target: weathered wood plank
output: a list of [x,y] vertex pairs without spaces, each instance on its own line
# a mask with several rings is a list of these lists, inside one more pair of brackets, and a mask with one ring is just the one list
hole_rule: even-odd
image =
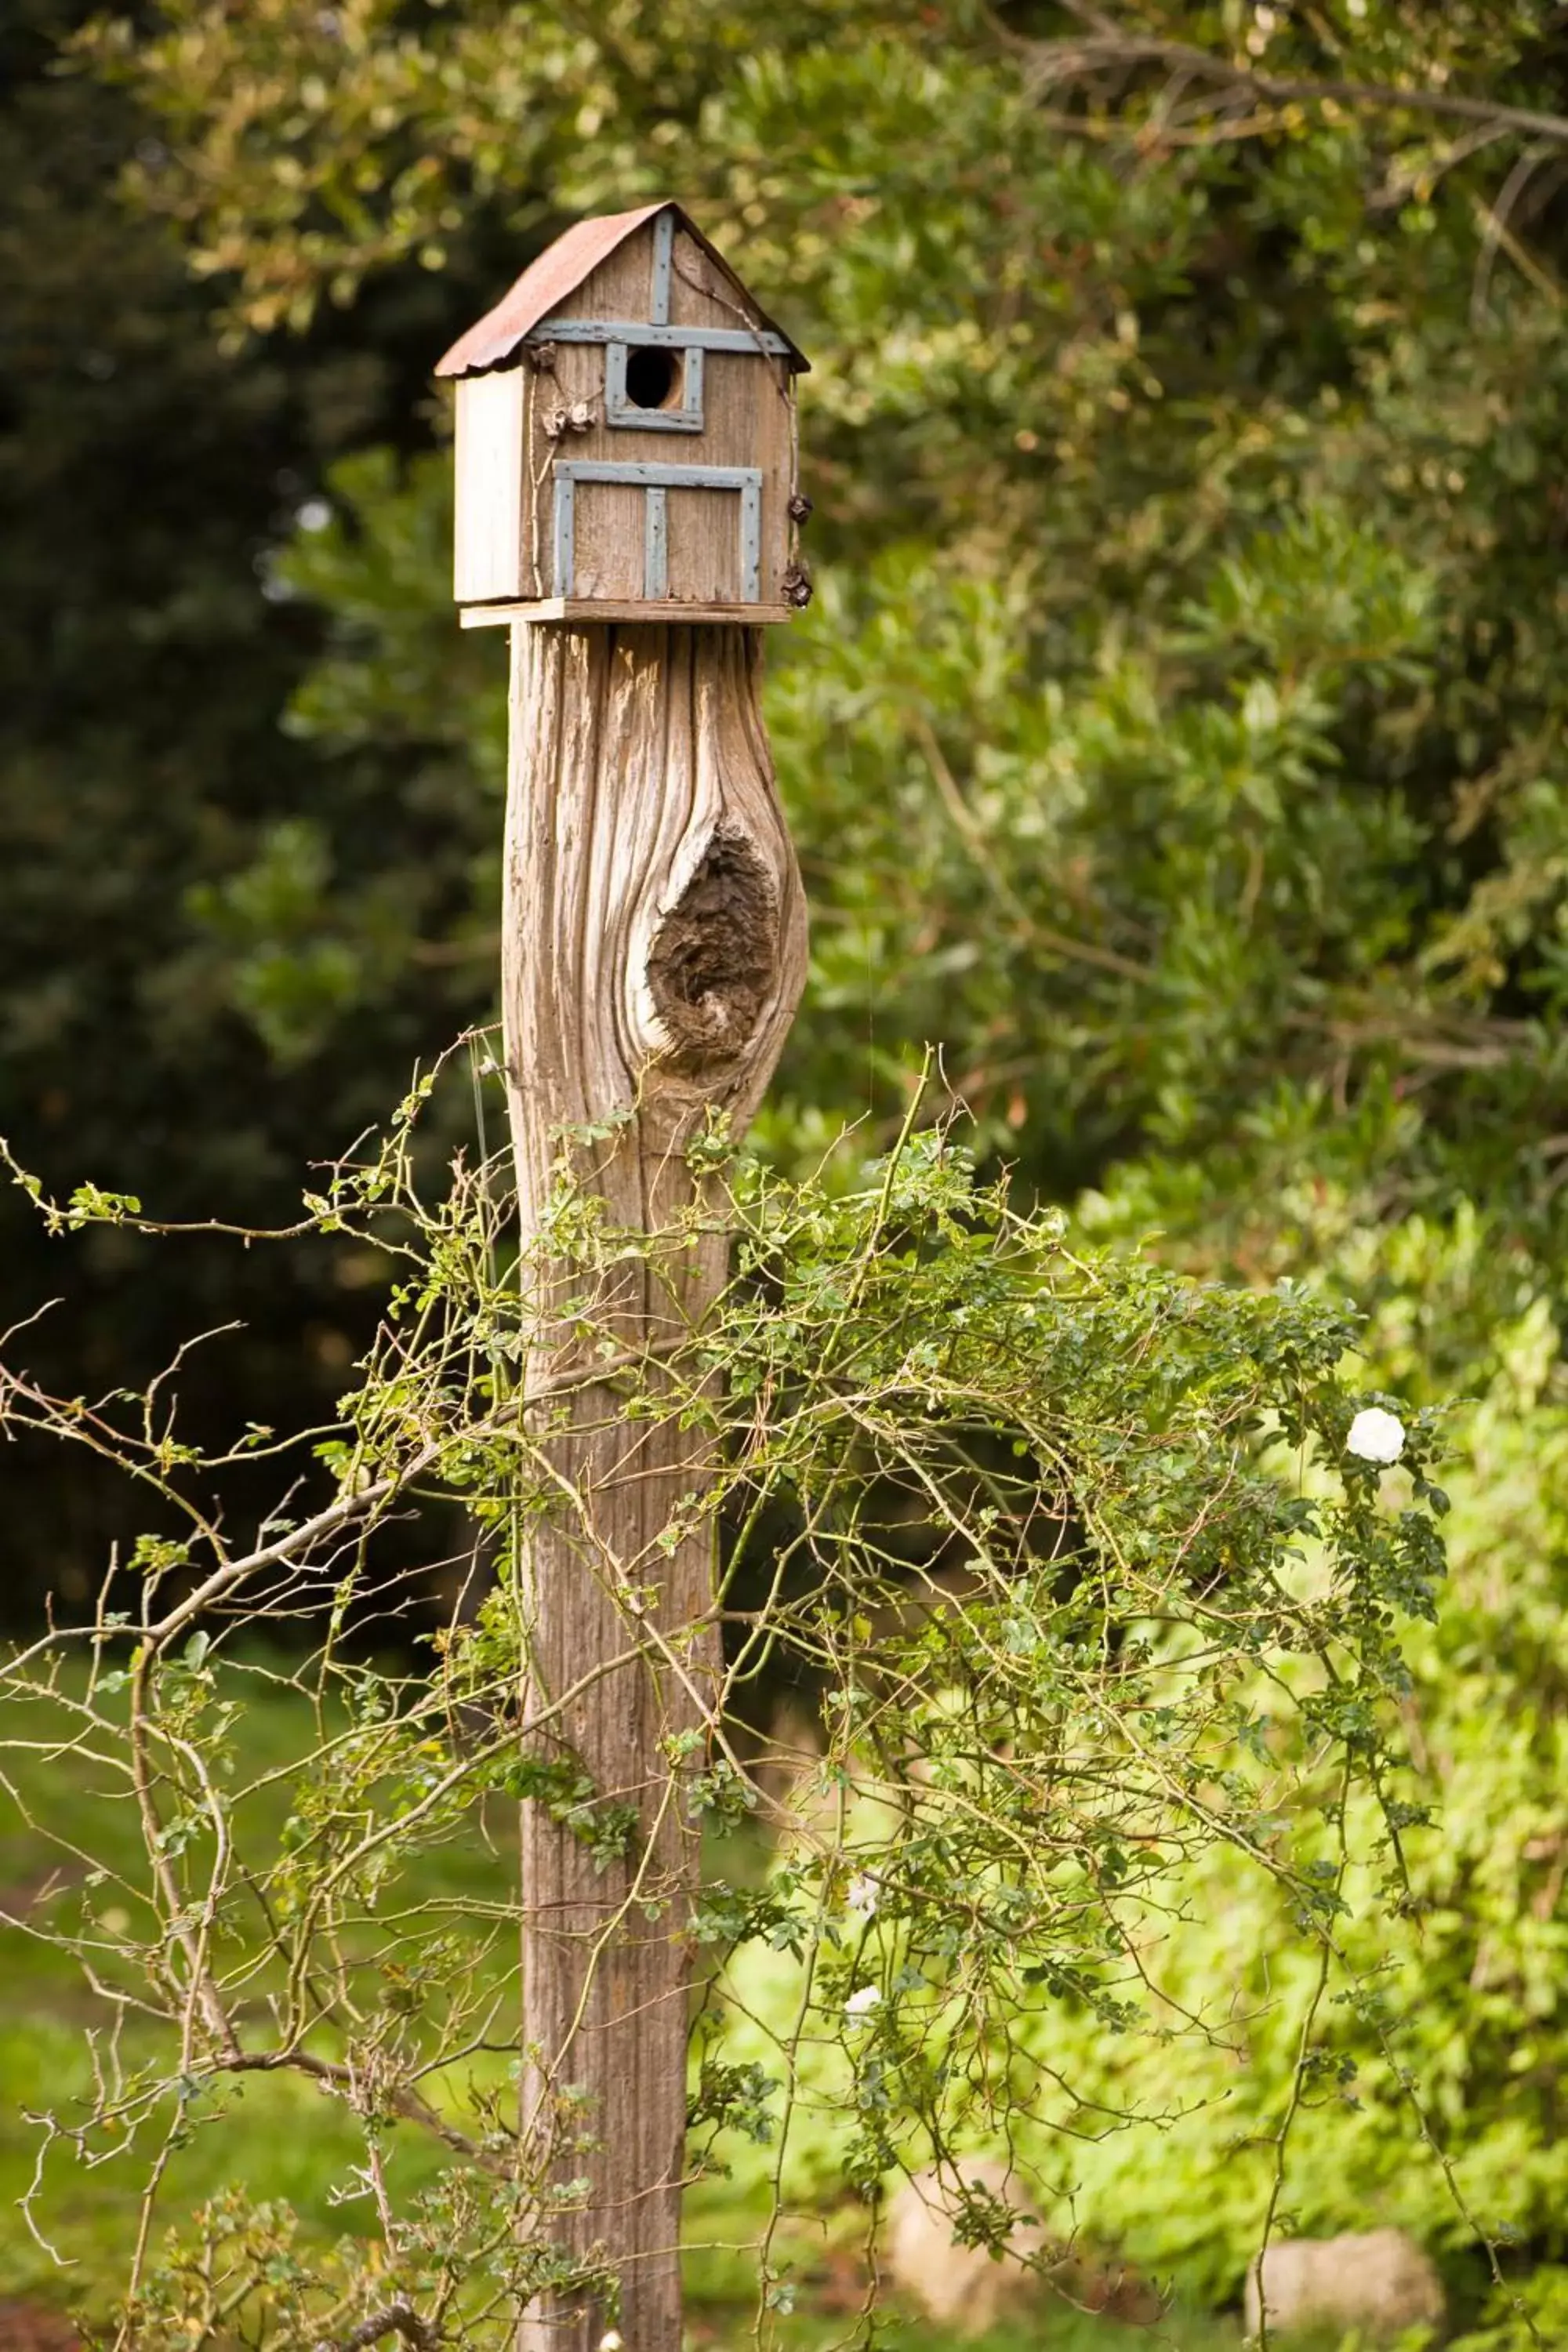
[[643,594],[645,553],[645,500],[643,489],[627,484],[612,484],[589,480],[575,485],[575,561],[570,583],[555,578],[556,592],[579,599],[637,600]]
[[794,607],[779,604],[655,602],[651,604],[642,599],[602,602],[575,598],[550,597],[465,607],[458,616],[463,628],[510,625],[518,623],[663,622],[756,625],[784,623],[796,616]]
[[513,370],[462,380],[456,391],[456,521],[454,571],[455,596],[459,603],[520,594],[527,584],[519,530],[529,508],[523,476],[526,428],[527,370]]

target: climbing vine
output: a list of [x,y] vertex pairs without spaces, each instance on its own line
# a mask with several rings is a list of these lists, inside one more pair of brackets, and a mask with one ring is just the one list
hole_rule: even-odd
[[[50,1626],[5,1665],[6,1787],[39,1838],[54,1836],[46,1759],[89,1763],[102,1795],[102,1852],[61,1843],[57,1887],[25,1923],[80,1966],[96,2088],[83,2108],[44,2112],[28,2221],[42,2241],[69,2165],[139,2167],[142,2215],[123,2289],[121,2343],[202,2345],[237,2325],[255,2346],[503,2344],[533,2294],[604,2281],[551,2227],[574,2190],[560,2159],[595,2132],[568,2086],[529,2113],[520,2105],[518,1814],[542,1806],[606,1867],[648,1850],[635,1899],[689,1938],[700,1987],[689,2108],[693,2177],[749,2165],[768,2193],[753,2247],[759,2342],[790,2306],[791,2206],[826,2176],[868,2218],[898,2174],[1001,2144],[1045,2194],[1070,2191],[1072,2145],[1131,2119],[1076,2092],[1055,2042],[1062,2021],[1090,2016],[1106,2037],[1149,2032],[1167,1934],[1205,1856],[1224,1847],[1279,1884],[1321,1967],[1289,2105],[1254,2164],[1260,2226],[1277,2205],[1293,2105],[1321,2091],[1317,2003],[1337,1969],[1352,1794],[1370,1821],[1373,1901],[1398,1906],[1410,1803],[1395,1742],[1403,1622],[1434,1615],[1443,1565],[1432,1420],[1356,1388],[1354,1318],[1288,1282],[1266,1294],[1195,1283],[1138,1256],[1080,1247],[1061,1217],[978,1177],[957,1129],[917,1124],[848,1181],[788,1181],[704,1134],[692,1206],[671,1232],[620,1232],[563,1165],[541,1234],[520,1255],[504,1168],[468,1157],[432,1167],[420,1116],[445,1067],[418,1085],[382,1138],[331,1170],[291,1234],[385,1260],[387,1310],[330,1428],[288,1442],[257,1428],[216,1449],[189,1438],[180,1395],[200,1359],[98,1400],[47,1394],[26,1371],[26,1328],[6,1341],[0,1410],[5,1437],[86,1447],[124,1471],[142,1526],[108,1560],[90,1619]],[[664,1793],[595,1787],[563,1732],[566,1694],[531,1690],[526,1565],[531,1528],[571,1505],[552,1471],[551,1435],[587,1383],[617,1416],[704,1427],[711,1475],[638,1559],[606,1563],[637,1673],[699,1629],[646,1630],[662,1548],[712,1524],[724,1674],[701,1731],[669,1742]],[[297,2076],[353,2125],[337,2241],[236,2189],[181,2213],[164,2186],[182,2147],[223,2125],[249,2077]],[[597,1318],[605,1269],[646,1257],[656,1277],[719,1218],[733,1235],[731,1279],[703,1327],[645,1357]],[[60,1202],[13,1168],[58,1233],[106,1222],[172,1240],[136,1200],[88,1186]],[[706,1866],[694,1903],[652,1866],[652,1812],[672,1801],[702,1827]],[[248,1697],[286,1694],[299,1738],[258,1769],[243,1738]],[[538,1374],[528,1304],[544,1270],[573,1343]],[[1158,2031],[1215,2037],[1228,2022],[1165,2007]],[[1002,2202],[964,2227],[1002,2246],[1014,2218]]]

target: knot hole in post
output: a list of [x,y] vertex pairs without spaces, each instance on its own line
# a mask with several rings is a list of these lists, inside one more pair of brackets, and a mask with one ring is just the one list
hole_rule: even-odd
[[751,837],[736,827],[716,827],[681,898],[661,922],[648,955],[647,978],[653,1007],[668,1041],[665,1062],[684,1072],[731,1058],[745,1048],[777,980],[778,903],[773,880]]

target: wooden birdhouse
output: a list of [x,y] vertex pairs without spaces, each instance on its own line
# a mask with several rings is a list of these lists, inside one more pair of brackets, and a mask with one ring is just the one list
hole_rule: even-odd
[[457,380],[456,595],[465,625],[527,620],[784,621],[810,594],[796,559],[796,527],[805,509],[796,480],[795,375],[809,364],[676,204],[665,203],[579,223],[556,241],[442,360],[437,373]]

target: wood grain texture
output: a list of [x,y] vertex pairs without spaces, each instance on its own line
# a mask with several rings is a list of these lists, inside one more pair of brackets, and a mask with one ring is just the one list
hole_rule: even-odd
[[582,600],[637,600],[642,593],[645,554],[645,495],[641,489],[618,484],[585,483],[578,487],[575,499],[575,563],[572,593]]
[[[524,1236],[539,1232],[564,1128],[602,1130],[566,1148],[614,1224],[656,1234],[701,1203],[683,1149],[713,1108],[744,1129],[773,1071],[804,982],[806,935],[800,882],[777,800],[757,696],[761,632],[747,627],[515,627],[502,967],[507,1079]],[[702,1432],[625,1419],[612,1381],[577,1390],[548,1441],[563,1503],[532,1537],[521,1584],[528,1657],[524,1738],[582,1760],[601,1800],[637,1805],[641,1826],[630,1853],[601,1871],[588,1847],[533,1802],[523,1806],[525,2131],[555,2120],[552,2179],[589,2181],[586,2209],[538,2222],[581,2251],[602,2244],[618,2283],[618,2327],[635,2352],[680,2352],[679,2236],[695,1844],[666,1742],[710,1723],[720,1672],[710,1528],[662,1543],[681,1500],[702,1488],[708,1441]],[[656,1268],[636,1260],[600,1278],[596,1312],[624,1347],[679,1353],[725,1279],[726,1239],[717,1222]],[[542,2300],[521,2323],[520,2352],[595,2352],[616,2311],[614,2296],[572,2310]],[[574,1361],[558,1286],[582,1277],[559,1265],[545,1274],[533,1370],[557,1373]],[[542,1732],[526,1728],[564,1701]]]

